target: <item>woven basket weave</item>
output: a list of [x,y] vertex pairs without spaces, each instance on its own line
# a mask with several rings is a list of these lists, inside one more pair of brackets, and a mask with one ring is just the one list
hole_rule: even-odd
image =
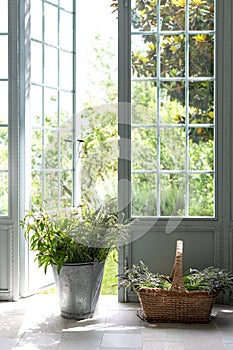
[[205,291],[186,291],[183,279],[182,259],[183,249],[183,242],[179,240],[176,244],[176,254],[174,264],[170,276],[172,283],[171,289],[168,291],[157,288],[143,288],[136,290],[142,308],[139,313],[138,316],[149,322],[162,322],[185,323],[208,323],[210,319],[210,315],[214,300],[218,293]]

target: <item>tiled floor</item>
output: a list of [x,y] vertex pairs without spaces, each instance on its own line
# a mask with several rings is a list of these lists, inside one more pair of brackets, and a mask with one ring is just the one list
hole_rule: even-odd
[[0,302],[0,350],[7,350],[19,349],[32,350],[40,349],[59,350],[122,350],[126,349],[133,350],[218,350],[226,349],[233,350],[233,306],[216,305],[213,310],[215,316],[209,324],[201,325],[169,324],[150,324],[140,320],[136,315],[138,304],[118,304],[117,297],[107,296],[101,296],[98,305],[94,318],[81,321],[69,320],[61,317],[57,296],[52,294],[39,294],[34,296],[14,302]]

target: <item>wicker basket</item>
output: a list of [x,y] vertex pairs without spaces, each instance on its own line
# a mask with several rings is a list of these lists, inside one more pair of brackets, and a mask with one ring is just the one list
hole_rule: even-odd
[[179,240],[176,245],[176,255],[174,264],[170,276],[172,283],[171,289],[168,291],[157,288],[142,288],[137,290],[137,292],[142,309],[139,311],[138,316],[143,319],[149,322],[197,323],[208,323],[210,319],[210,314],[214,301],[214,300],[218,293],[205,291],[186,291],[183,279],[182,262],[183,242]]

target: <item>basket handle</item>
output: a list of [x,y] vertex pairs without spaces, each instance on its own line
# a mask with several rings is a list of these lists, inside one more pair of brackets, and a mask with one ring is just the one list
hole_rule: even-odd
[[185,288],[183,278],[182,256],[183,252],[183,241],[179,240],[176,243],[176,254],[175,259],[172,270],[171,271],[170,276],[169,276],[172,281],[171,291],[184,292],[185,290]]

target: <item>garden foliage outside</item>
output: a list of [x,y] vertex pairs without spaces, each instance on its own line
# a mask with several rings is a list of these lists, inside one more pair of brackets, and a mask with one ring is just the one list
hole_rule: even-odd
[[[160,67],[157,66],[158,44],[156,32],[157,24],[157,0],[133,0],[132,5],[132,30],[141,32],[140,36],[132,34],[132,126],[131,130],[132,142],[132,213],[136,216],[157,216],[157,176],[159,172],[160,194],[160,216],[185,216],[186,184],[185,170],[190,171],[188,178],[189,183],[188,216],[214,216],[214,210],[214,112],[214,35],[200,32],[214,30],[214,0],[189,0],[189,30],[197,33],[189,35],[189,79],[188,100],[185,85],[186,70],[185,55],[187,40],[184,33],[176,33],[185,29],[186,0],[160,0],[160,30],[169,33],[160,36]],[[81,168],[80,192],[82,201],[94,205],[111,205],[113,209],[117,209],[118,153],[118,112],[117,83],[114,77],[117,70],[113,63],[115,54],[110,41],[107,45],[101,41],[101,37],[97,34],[95,47],[90,58],[101,77],[97,85],[98,93],[101,97],[99,105],[93,105],[93,95],[86,103],[84,109],[75,116],[76,125],[83,125],[79,136],[83,139],[80,162]],[[72,207],[72,189],[73,149],[68,141],[73,139],[73,119],[69,110],[59,110],[61,123],[57,128],[58,111],[53,114],[46,113],[44,130],[35,127],[32,132],[32,209],[36,212],[43,204],[47,208]],[[157,77],[158,69],[162,78],[159,88],[159,107]],[[52,93],[49,98],[50,105],[57,104],[56,98]],[[33,115],[33,124],[37,125],[40,115]],[[160,122],[160,147],[158,153],[158,126]],[[112,0],[112,8],[116,10],[118,5],[116,0]],[[7,156],[3,148],[2,163]],[[117,20],[116,12],[112,11],[113,20]],[[92,85],[96,83],[87,77]]]

